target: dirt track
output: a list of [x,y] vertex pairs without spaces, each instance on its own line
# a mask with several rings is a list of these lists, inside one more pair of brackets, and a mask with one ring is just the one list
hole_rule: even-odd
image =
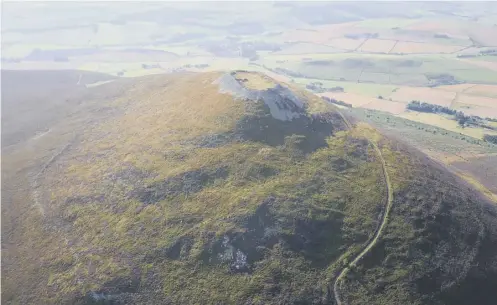
[[[383,213],[381,222],[374,234],[372,239],[366,244],[361,252],[354,258],[352,262],[347,264],[340,272],[338,276],[337,276],[333,285],[333,291],[336,305],[342,305],[343,303],[340,297],[339,290],[340,292],[340,283],[342,279],[346,276],[350,269],[349,267],[354,266],[373,248],[381,236],[386,225],[387,224],[390,212],[393,202],[393,190],[386,166],[386,163],[378,146],[372,141],[368,141],[373,147],[379,158],[382,164],[383,174],[387,191],[387,200],[386,207]],[[351,128],[351,124],[339,110],[339,113],[342,117],[349,129]]]

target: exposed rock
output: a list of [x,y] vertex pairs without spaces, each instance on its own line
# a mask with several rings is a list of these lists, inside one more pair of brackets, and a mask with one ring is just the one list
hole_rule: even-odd
[[228,93],[242,99],[254,101],[263,101],[269,108],[272,117],[278,120],[285,121],[300,117],[305,113],[304,104],[291,90],[277,83],[274,88],[270,88],[265,90],[259,90],[249,89],[245,87],[231,74],[225,74],[217,80],[221,93]]

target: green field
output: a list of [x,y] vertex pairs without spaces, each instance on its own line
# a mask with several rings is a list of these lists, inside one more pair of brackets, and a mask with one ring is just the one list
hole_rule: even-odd
[[429,151],[429,150],[443,154],[452,155],[461,153],[482,154],[492,154],[497,153],[497,146],[464,134],[427,124],[397,117],[383,112],[357,108],[353,108],[351,111],[358,117],[395,134],[414,146],[424,151]]
[[359,80],[360,82],[377,83],[391,83],[390,78],[391,78],[390,74],[384,73],[364,72],[360,76]]
[[287,69],[295,74],[300,74],[305,77],[316,79],[357,82],[358,80],[372,82],[380,84],[393,84],[410,86],[425,86],[429,84],[428,78],[435,78],[441,75],[450,75],[460,82],[497,84],[497,74],[493,70],[482,68],[457,60],[450,56],[427,56],[369,55],[347,54],[329,54],[316,56],[312,54],[304,60],[293,57],[270,57],[271,59],[261,60],[264,64],[270,67]]
[[397,87],[392,85],[374,84],[368,83],[346,82],[342,81],[334,81],[317,79],[307,78],[292,78],[297,83],[303,84],[305,85],[314,82],[319,82],[323,83],[323,86],[329,88],[336,87],[340,87],[344,88],[344,91],[347,92],[359,94],[372,97],[384,96],[388,96]]
[[411,19],[397,18],[381,18],[377,19],[373,19],[361,21],[356,23],[358,25],[356,26],[366,27],[374,29],[389,29],[397,27],[402,27],[410,25],[416,22],[416,21]]
[[490,56],[486,55],[488,56],[481,56],[469,58],[471,60],[484,61],[497,62],[497,56]]

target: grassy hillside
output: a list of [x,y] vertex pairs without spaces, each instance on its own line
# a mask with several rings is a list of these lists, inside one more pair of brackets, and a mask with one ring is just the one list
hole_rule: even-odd
[[[343,297],[351,304],[457,304],[470,304],[470,296],[475,290],[481,298],[479,304],[492,304],[497,270],[495,263],[495,208],[445,170],[411,149],[383,136],[369,125],[357,121],[350,127],[335,107],[296,87],[283,84],[258,73],[235,72],[231,73],[188,73],[150,76],[117,81],[85,89],[86,98],[73,117],[62,116],[58,125],[41,138],[31,137],[3,152],[3,191],[2,222],[4,251],[2,258],[3,300],[8,304],[314,304],[330,304],[334,301],[330,286],[338,273],[365,245],[378,227],[385,204],[386,191],[381,162],[371,143],[379,147],[392,183],[394,194],[394,207],[378,246],[349,273],[342,286]],[[48,98],[43,104],[50,107]]]

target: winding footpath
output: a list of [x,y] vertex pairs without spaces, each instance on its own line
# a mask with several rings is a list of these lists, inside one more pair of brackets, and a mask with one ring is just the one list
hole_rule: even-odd
[[[344,304],[340,297],[340,288],[342,280],[347,274],[350,271],[350,267],[354,266],[375,246],[383,232],[388,222],[390,211],[392,207],[393,203],[393,190],[388,172],[387,170],[386,163],[379,148],[376,143],[370,140],[367,141],[372,145],[382,164],[383,174],[387,191],[387,200],[386,207],[382,216],[381,222],[374,234],[372,239],[366,244],[361,252],[354,258],[352,262],[347,264],[340,272],[338,276],[337,276],[333,285],[333,291],[336,305],[340,305]],[[342,118],[349,129],[351,128],[351,125],[344,115],[338,110],[338,112]]]
[[51,157],[42,167],[38,173],[34,177],[32,185],[32,194],[34,202],[34,206],[36,206],[42,216],[45,216],[45,210],[44,206],[42,202],[42,194],[40,190],[41,188],[40,180],[46,171],[63,153],[69,149],[75,140],[75,136],[70,142],[63,146],[64,147],[53,155]]

